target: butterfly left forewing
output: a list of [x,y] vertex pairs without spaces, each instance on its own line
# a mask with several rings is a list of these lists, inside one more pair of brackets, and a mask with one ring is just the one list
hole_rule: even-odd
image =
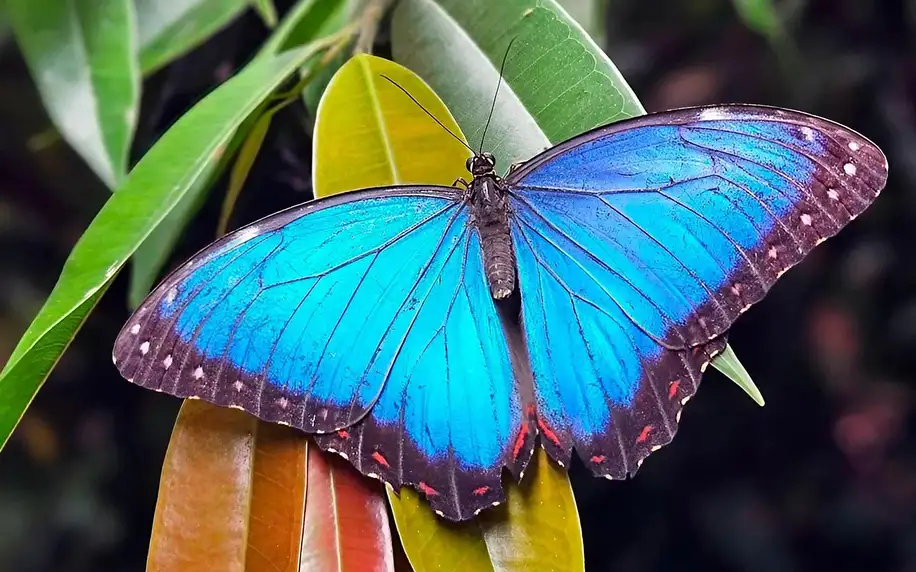
[[347,456],[357,469],[395,485],[410,484],[425,494],[436,511],[453,520],[464,519],[504,498],[500,478],[504,465],[521,471],[530,455],[534,436],[510,363],[506,339],[487,291],[478,237],[461,194],[450,188],[399,187],[346,194],[306,204],[261,220],[211,245],[163,281],[129,320],[116,341],[113,358],[123,376],[144,387],[242,409],[265,420],[283,423],[323,436],[318,444]]

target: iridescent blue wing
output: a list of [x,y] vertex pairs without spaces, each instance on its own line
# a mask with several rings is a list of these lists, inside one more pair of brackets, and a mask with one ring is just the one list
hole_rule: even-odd
[[513,241],[518,261],[523,325],[532,364],[542,441],[557,461],[566,462],[573,447],[596,474],[619,479],[635,470],[647,454],[673,438],[682,404],[696,391],[702,369],[724,345],[724,335],[737,316],[762,297],[778,277],[821,241],[832,235],[866,208],[885,184],[887,168],[883,153],[865,138],[835,123],[796,112],[753,106],[720,106],[655,114],[601,128],[548,150],[509,175]]
[[[395,485],[411,484],[427,494],[433,507],[452,519],[463,518],[502,498],[500,476],[503,465],[520,472],[528,458],[515,449],[515,436],[532,422],[524,414],[499,317],[488,296],[477,235],[460,194],[446,187],[398,187],[353,193],[307,203],[262,220],[224,237],[179,268],[151,293],[120,333],[113,354],[122,376],[142,386],[184,397],[196,397],[315,433],[332,433],[320,443],[348,455],[356,468]],[[525,453],[530,454],[533,430],[526,431]]]

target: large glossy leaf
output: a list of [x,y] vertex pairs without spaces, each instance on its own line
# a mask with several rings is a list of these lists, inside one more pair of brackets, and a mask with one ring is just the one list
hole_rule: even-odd
[[107,186],[112,189],[125,177],[129,150],[135,126],[139,102],[140,80],[137,64],[137,40],[136,21],[131,0],[8,0],[7,4],[15,35],[48,114],[63,138],[74,148]]
[[193,400],[186,400],[179,414],[164,462],[148,557],[148,572],[189,572],[217,570],[224,572],[304,572],[314,570],[366,572],[392,570],[393,564],[390,533],[384,499],[360,476],[338,459],[325,459],[317,449],[310,449],[306,435],[288,427],[261,422],[246,413]]
[[263,423],[240,411],[215,407],[204,402],[188,400],[182,405],[164,462],[148,557],[147,572],[185,572],[217,570],[228,572],[298,572],[306,494],[306,481],[308,442],[301,434],[289,428]]
[[[447,108],[422,80],[408,70],[392,62],[372,56],[363,55],[350,59],[332,79],[320,104],[315,133],[313,179],[317,194],[324,195],[362,187],[410,183],[451,184],[457,177],[469,177],[463,165],[470,152],[450,136],[401,91],[381,76],[387,76],[403,87],[427,109],[455,133],[462,133]],[[411,488],[402,489],[399,496],[389,489],[389,498],[404,548],[414,570],[492,570],[491,553],[498,570],[538,569],[535,563],[546,558],[545,550],[554,551],[556,547],[531,541],[531,523],[556,522],[566,529],[565,538],[580,538],[577,513],[565,470],[540,470],[539,475],[547,484],[537,490],[551,491],[555,498],[549,503],[520,501],[531,497],[510,483],[510,502],[482,526],[475,521],[459,525],[451,524],[436,516]],[[581,539],[578,550],[567,551],[561,545],[560,559],[566,561],[566,570],[582,570]],[[510,554],[523,547],[528,552],[510,566]]]
[[94,304],[99,294],[130,256],[168,214],[202,175],[215,157],[220,155],[237,127],[280,83],[317,52],[314,48],[308,47],[271,58],[259,59],[206,97],[178,121],[141,160],[118,191],[112,195],[73,249],[50,296],[14,350],[0,375],[0,442],[5,443],[26,408],[81,323],[80,319]]
[[251,6],[251,0],[134,0],[138,17],[140,45],[140,61],[143,72],[149,74],[199,45],[212,35],[228,24],[242,12]]
[[[511,42],[501,87],[486,140],[486,149],[494,153],[501,167],[526,160],[549,146],[598,126],[645,113],[635,94],[610,60],[555,0],[507,0],[497,3],[480,0],[401,0],[395,9],[392,25],[392,50],[396,60],[410,68],[427,81],[448,106],[475,146],[479,146],[498,81],[499,68]],[[711,364],[747,391],[759,393],[746,370],[717,358]],[[738,363],[732,351],[728,359]]]
[[[189,190],[183,199],[168,215],[141,246],[133,258],[130,271],[129,304],[132,308],[139,304],[157,280],[177,241],[191,219],[198,210],[215,182],[236,158],[236,152],[249,138],[250,130],[257,126],[266,105],[261,105],[235,131],[222,155],[207,164],[206,171]],[[340,27],[324,25],[329,17],[326,11],[339,0],[301,0],[286,16],[258,53],[256,58],[271,58],[283,51],[327,38],[340,31]],[[316,57],[307,61],[300,70],[300,75],[311,73],[319,63]],[[250,151],[257,152],[260,147],[259,143]]]
[[577,508],[565,470],[552,462],[543,449],[537,448],[529,471],[520,487],[509,488],[507,505],[483,516],[480,524],[493,566],[495,571],[516,571],[531,570],[556,571],[584,571],[584,553]]
[[363,572],[380,572],[394,570],[394,563],[387,509],[378,485],[362,476],[343,460],[332,454],[324,454],[313,447],[309,457],[308,486],[308,499],[305,514],[301,571],[321,570]]
[[479,146],[498,80],[498,70],[509,45],[513,41],[486,146],[498,158],[500,166],[527,159],[547,147],[598,125],[641,114],[644,110],[613,64],[575,22],[552,0],[503,0],[497,3],[486,0],[401,0],[395,8],[392,25],[392,48],[395,59],[416,72],[442,97],[475,147]]

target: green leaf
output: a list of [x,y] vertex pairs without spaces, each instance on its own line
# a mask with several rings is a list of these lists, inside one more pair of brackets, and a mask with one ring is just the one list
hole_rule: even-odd
[[61,354],[81,323],[77,318],[85,315],[104,288],[131,255],[162,221],[221,153],[242,121],[291,74],[319,51],[314,45],[271,58],[258,59],[203,99],[169,129],[140,161],[117,192],[106,203],[73,249],[50,296],[16,347],[0,375],[0,442],[5,442],[32,398]]
[[503,0],[497,3],[486,0],[401,0],[395,9],[392,22],[392,51],[396,60],[418,73],[443,99],[469,137],[473,147],[479,146],[498,80],[498,69],[510,41],[515,38],[508,60],[494,115],[486,140],[486,146],[497,158],[501,168],[530,157],[547,147],[599,125],[642,114],[643,108],[612,62],[554,0]]
[[[140,61],[143,72],[148,75],[201,44],[207,39],[235,19],[239,14],[250,6],[250,0],[134,0],[138,17],[140,46]],[[31,0],[19,0],[27,2]]]
[[272,0],[251,0],[255,9],[259,14],[267,27],[272,29],[272,28],[276,27],[278,20],[277,12]]
[[764,399],[760,391],[756,386],[749,374],[739,360],[731,347],[727,345],[723,352],[716,356],[711,363],[715,368],[725,375],[735,383],[753,399],[761,407],[765,405]]
[[130,0],[8,0],[7,6],[15,35],[50,118],[62,136],[110,189],[114,189],[126,174],[128,154],[136,122],[140,90],[140,78],[137,63],[137,42],[136,19]]
[[605,29],[604,8],[606,3],[602,0],[558,0],[560,4],[567,12],[599,46],[603,45],[603,41]]

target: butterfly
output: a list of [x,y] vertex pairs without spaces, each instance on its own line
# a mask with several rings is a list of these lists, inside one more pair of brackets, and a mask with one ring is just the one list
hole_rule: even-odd
[[113,359],[123,377],[146,388],[242,409],[264,420],[286,424],[312,434],[321,448],[341,454],[365,475],[421,491],[438,515],[462,521],[503,500],[502,469],[521,479],[538,440],[554,461],[567,466],[573,451],[595,475],[619,480],[634,473],[649,453],[672,441],[684,405],[696,391],[706,364],[723,349],[729,326],[810,250],[860,214],[886,185],[887,162],[879,147],[846,127],[803,113],[761,106],[725,105],[661,112],[601,127],[554,146],[500,177],[492,154],[476,153],[468,159],[471,183],[456,186],[406,185],[361,190],[301,204],[245,226],[208,246],[168,276],[137,309],[115,341]]

